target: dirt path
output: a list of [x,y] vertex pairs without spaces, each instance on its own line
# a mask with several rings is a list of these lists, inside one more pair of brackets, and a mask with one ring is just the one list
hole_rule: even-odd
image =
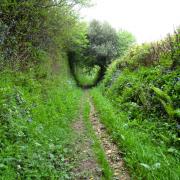
[[90,180],[95,180],[104,179],[103,176],[102,170],[97,162],[97,159],[94,154],[92,146],[93,144],[92,140],[89,136],[83,120],[83,106],[86,99],[84,98],[88,98],[90,106],[90,115],[89,119],[91,123],[97,137],[100,141],[106,155],[108,161],[114,173],[113,180],[129,180],[130,178],[124,166],[124,163],[121,157],[120,152],[117,147],[112,141],[107,133],[105,128],[100,122],[91,99],[87,93],[86,92],[83,98],[82,98],[79,116],[78,120],[73,124],[73,128],[77,134],[76,143],[74,151],[74,162],[75,162],[72,174],[73,179],[82,180],[80,179],[85,180],[85,179]]
[[103,124],[100,122],[91,99],[89,98],[90,105],[91,109],[90,114],[90,120],[93,126],[94,131],[95,131],[97,136],[100,140],[104,149],[106,155],[109,163],[111,167],[114,172],[114,176],[113,179],[124,180],[129,180],[130,178],[130,177],[127,171],[124,166],[124,163],[117,146],[114,144],[107,133],[105,128]]
[[75,167],[73,170],[73,179],[82,180],[88,179],[87,180],[93,179],[91,180],[97,180],[101,179],[102,175],[102,173],[101,169],[96,161],[96,159],[93,152],[92,146],[93,142],[92,141],[88,135],[87,130],[84,124],[83,119],[83,103],[84,99],[83,97],[80,109],[80,114],[78,120],[74,123],[73,128],[77,134],[77,136],[76,145],[74,150],[75,160]]

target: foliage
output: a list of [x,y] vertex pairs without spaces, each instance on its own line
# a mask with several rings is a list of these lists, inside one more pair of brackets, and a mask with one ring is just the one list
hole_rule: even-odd
[[176,30],[174,35],[169,36],[163,40],[160,41],[156,43],[150,44],[148,44],[136,45],[132,47],[126,52],[124,56],[118,59],[114,62],[111,65],[106,73],[107,75],[105,79],[105,83],[110,81],[110,75],[114,80],[113,76],[118,76],[117,73],[122,71],[127,68],[133,71],[137,71],[138,69],[139,68],[144,67],[148,67],[152,66],[154,67],[158,67],[159,65],[165,69],[167,69],[166,68],[170,70],[179,68],[179,54],[180,56],[179,50],[180,38],[179,40],[180,33],[179,35],[179,30]]
[[125,31],[121,30],[117,32],[118,36],[118,43],[119,41],[118,50],[118,57],[120,57],[124,55],[129,48],[130,47],[134,44],[136,40],[135,39],[135,38],[132,33],[131,33],[127,31]]
[[75,76],[74,69],[76,65],[77,67],[77,64],[81,66],[87,66],[87,68],[94,68],[94,66],[98,66],[100,67],[98,77],[94,84],[97,84],[104,76],[107,67],[111,62],[114,58],[118,57],[123,55],[126,51],[135,41],[135,40],[134,36],[130,33],[126,31],[120,31],[117,33],[115,29],[111,27],[111,25],[106,22],[103,23],[96,20],[91,21],[89,25],[87,28],[86,24],[82,23],[81,28],[81,32],[77,33],[80,38],[77,38],[78,42],[79,43],[75,43],[74,49],[72,49],[69,53],[69,57],[72,71]]
[[22,69],[24,69],[31,64],[38,63],[38,58],[36,57],[39,51],[43,50],[52,54],[53,50],[58,48],[60,51],[64,51],[71,45],[68,43],[73,36],[74,28],[76,26],[78,19],[74,9],[77,6],[84,5],[87,1],[83,0],[79,1],[71,0],[60,0],[62,1],[44,0],[37,1],[31,0],[26,1],[14,0],[3,0],[0,4],[0,47],[1,55],[3,58],[1,64],[2,69],[5,65],[9,65],[10,67],[17,68],[18,66]]
[[169,96],[161,90],[159,88],[153,87],[152,88],[156,94],[157,95],[159,96],[159,99],[162,104],[164,107],[168,115],[172,118],[174,117],[175,111],[172,104],[173,104],[171,100],[170,96]]
[[76,65],[75,68],[75,77],[77,81],[77,84],[80,86],[85,88],[92,87],[97,84],[94,83],[96,82],[99,71],[99,67],[97,66],[96,66],[93,68],[87,68],[85,65],[84,67],[79,65],[80,66]]
[[107,98],[102,95],[101,90],[97,88],[90,92],[93,97],[95,105],[100,117],[102,122],[105,126],[107,130],[116,144],[119,145],[120,150],[123,157],[129,170],[132,179],[149,179],[147,180],[156,179],[179,179],[180,169],[179,165],[180,157],[179,146],[175,146],[171,143],[171,139],[176,139],[176,135],[175,130],[172,129],[170,124],[166,123],[159,123],[157,119],[149,121],[144,116],[144,120],[142,121],[137,118],[132,121],[129,118],[128,109],[126,111],[120,110],[112,105],[113,98]]
[[[109,68],[103,83],[103,91],[112,99],[116,102],[116,104],[122,108],[126,107],[128,103],[136,103],[139,108],[138,112],[140,120],[144,115],[147,117],[155,116],[159,118],[168,120],[170,118],[178,119],[178,111],[179,105],[178,101],[179,97],[179,67],[177,63],[175,67],[173,61],[176,61],[176,57],[180,49],[173,50],[178,46],[177,44],[179,41],[172,36],[172,38],[169,38],[162,42],[170,44],[172,42],[176,45],[171,45],[172,48],[171,51],[166,51],[163,43],[160,53],[155,55],[155,51],[152,51],[153,46],[149,44],[144,44],[141,46],[136,46],[130,49],[123,57],[112,64]],[[171,57],[169,65],[165,64],[162,58],[166,57]],[[177,38],[178,34],[175,34]],[[142,116],[139,114],[144,114]]]
[[85,46],[85,41],[82,27],[84,27],[79,21],[76,9],[86,4],[87,0],[62,0],[58,1],[50,0],[27,0],[23,1],[19,0],[2,0],[0,3],[0,107],[0,172],[1,179],[71,179],[73,164],[73,150],[75,143],[75,138],[76,134],[72,131],[72,123],[76,116],[79,105],[79,100],[82,92],[75,86],[75,82],[70,77],[70,72],[68,66],[68,61],[66,55],[68,51],[73,49],[77,51]]
[[118,37],[115,29],[112,28],[107,22],[103,23],[100,22],[96,20],[93,20],[89,25],[88,36],[89,44],[88,53],[90,57],[90,61],[89,64],[93,66],[95,65],[99,65],[100,67],[105,66],[106,66],[110,63],[112,59],[116,57],[118,53]]
[[72,38],[69,39],[69,45],[70,43],[68,51],[70,52],[74,52],[75,53],[77,57],[76,58],[77,61],[75,62],[81,63],[81,60],[83,64],[83,60],[79,58],[84,58],[84,54],[83,54],[85,49],[86,49],[88,45],[87,34],[88,28],[86,23],[84,22],[77,22],[77,23],[72,30]]
[[[76,116],[79,105],[79,101],[81,93],[75,86],[75,82],[66,75],[67,67],[67,63],[61,60],[61,66],[63,69],[60,74],[50,74],[46,77],[42,78],[39,74],[40,79],[36,79],[36,71],[31,70],[27,73],[7,71],[1,72],[0,81],[0,107],[1,105],[0,114],[0,136],[1,140],[0,145],[0,175],[2,179],[53,179],[51,178],[69,179],[71,176],[70,172],[72,168],[73,162],[70,160],[73,155],[74,141],[75,133],[72,131],[71,124]],[[51,70],[51,66],[48,70],[48,66],[43,68],[43,74],[47,71]]]
[[[145,44],[132,47],[126,52],[124,56],[114,62],[109,66],[104,79],[100,87],[103,94],[108,98],[110,106],[106,108],[107,100],[103,100],[98,93],[94,95],[97,106],[98,107],[103,121],[116,141],[121,143],[126,152],[125,157],[128,166],[132,169],[132,173],[135,172],[134,177],[139,177],[149,179],[163,179],[164,173],[169,171],[169,176],[167,173],[167,179],[178,179],[179,169],[175,164],[180,162],[180,148],[179,150],[180,140],[179,118],[180,80],[179,74],[180,68],[178,59],[179,57],[179,47],[180,43],[179,38],[179,30],[177,30],[174,35],[169,36],[165,39],[159,42],[152,44]],[[170,173],[172,166],[175,167],[174,172]],[[162,159],[156,155],[161,154]],[[135,162],[139,163],[138,168]],[[154,167],[158,166],[158,170]],[[108,115],[105,114],[106,111]]]
[[[75,86],[75,82],[71,79],[66,55],[68,55],[72,72],[83,86],[91,85],[102,78],[108,65],[116,58],[121,57],[115,61],[109,67],[104,80],[101,86],[101,90],[108,100],[96,89],[92,93],[101,118],[112,137],[123,148],[126,162],[132,173],[132,178],[151,179],[174,179],[178,179],[180,172],[179,166],[180,158],[179,148],[180,142],[179,136],[180,132],[179,124],[180,110],[179,104],[180,92],[179,62],[180,56],[180,29],[176,30],[174,34],[161,41],[155,43],[132,46],[134,38],[131,34],[125,31],[116,32],[108,23],[103,23],[93,20],[88,27],[86,23],[80,22],[76,9],[87,5],[88,0],[62,0],[58,1],[50,0],[1,0],[0,5],[0,123],[0,176],[4,179],[71,179],[71,174],[75,133],[72,131],[71,124],[77,113],[81,91]],[[87,118],[89,107],[85,105],[84,116],[88,130],[95,142],[94,149],[100,151],[98,155],[107,177],[112,176],[100,145],[93,133]],[[90,66],[88,68],[82,65]],[[93,67],[92,71],[88,70]]]

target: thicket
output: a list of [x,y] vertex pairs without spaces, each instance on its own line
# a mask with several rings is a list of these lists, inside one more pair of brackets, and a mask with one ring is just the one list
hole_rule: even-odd
[[[39,62],[39,57],[44,51],[50,54],[54,54],[58,51],[62,52],[66,52],[70,50],[75,42],[75,37],[78,37],[78,32],[82,32],[78,26],[79,24],[78,16],[75,10],[80,7],[85,5],[88,2],[85,0],[78,1],[72,0],[62,0],[58,1],[48,0],[42,0],[38,1],[32,0],[27,0],[23,1],[19,0],[2,0],[0,3],[0,65],[1,70],[6,66],[22,70],[29,68],[33,64],[37,65]],[[79,31],[76,29],[79,28]]]
[[45,78],[37,79],[37,71],[32,70],[24,72],[4,71],[0,73],[0,153],[0,177],[3,179],[50,179],[55,178],[68,179],[72,176],[71,172],[73,167],[73,161],[72,161],[74,154],[72,150],[74,149],[73,143],[76,136],[71,127],[73,121],[76,117],[79,107],[81,92],[76,88],[76,84],[69,76],[67,59],[58,57],[59,62],[57,63],[62,68],[55,73],[51,66],[46,65],[41,69],[43,72],[49,70],[49,75]]
[[[108,98],[104,96],[99,88],[96,88],[91,91],[97,111],[101,121],[105,126],[107,131],[111,137],[114,141],[119,147],[121,155],[125,161],[125,164],[128,168],[129,173],[132,179],[148,179],[146,180],[159,179],[168,180],[170,179],[175,180],[179,179],[180,170],[179,163],[180,161],[178,147],[174,148],[174,147],[162,141],[169,139],[163,135],[165,130],[162,124],[157,128],[155,122],[146,120],[145,117],[143,121],[137,119],[129,120],[128,115],[128,111],[124,111],[121,109],[115,107],[112,103],[112,99]],[[161,136],[165,138],[163,139],[159,140]],[[170,132],[166,130],[167,135]],[[131,109],[128,110],[131,111]]]
[[0,3],[0,177],[3,179],[69,179],[72,174],[70,173],[74,162],[70,161],[74,157],[72,152],[75,135],[71,128],[71,124],[77,113],[81,92],[76,87],[74,82],[70,76],[69,66],[67,56],[68,52],[74,48],[78,49],[81,45],[79,39],[81,39],[81,24],[75,9],[85,5],[87,1],[67,0],[61,0],[57,1],[51,0],[1,0]]
[[123,57],[117,60],[109,67],[102,85],[103,93],[110,98],[112,102],[118,109],[120,111],[126,112],[128,115],[128,121],[138,121],[140,124],[144,122],[154,122],[155,126],[151,131],[145,126],[144,128],[151,133],[152,137],[156,142],[165,143],[169,147],[176,147],[173,151],[179,155],[175,149],[179,149],[180,141],[179,137],[180,133],[179,123],[180,113],[179,105],[180,93],[180,79],[179,75],[180,69],[180,32],[178,29],[173,35],[169,36],[164,40],[151,44],[145,44],[132,47]]

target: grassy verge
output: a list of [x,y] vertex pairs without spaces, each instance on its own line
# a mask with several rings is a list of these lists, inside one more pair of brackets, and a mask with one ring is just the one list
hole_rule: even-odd
[[179,178],[180,170],[178,154],[177,156],[171,153],[172,150],[164,144],[155,144],[151,138],[149,133],[143,127],[149,128],[153,128],[151,123],[150,125],[145,119],[142,126],[138,125],[138,120],[129,121],[126,112],[118,112],[118,109],[114,108],[109,100],[104,97],[98,89],[94,89],[91,93],[93,97],[96,108],[102,121],[105,125],[109,132],[112,136],[114,140],[119,146],[124,153],[124,158],[128,167],[130,171],[130,174],[133,179],[163,179],[163,180],[167,179],[178,180]]
[[[72,143],[74,139],[74,134],[71,127],[71,123],[76,116],[79,108],[79,100],[81,95],[81,91],[77,89],[74,82],[63,72],[60,74],[52,75],[52,73],[48,73],[37,77],[37,72],[31,70],[28,72],[19,72],[5,71],[0,73],[0,153],[0,175],[1,179],[60,179],[69,179],[72,166],[69,159],[73,153]],[[66,64],[61,64],[61,67],[64,71]],[[42,71],[44,74],[47,70],[43,69]]]
[[101,167],[103,171],[103,177],[104,175],[103,179],[110,180],[112,179],[113,174],[106,157],[105,153],[103,149],[100,141],[97,137],[94,131],[91,123],[89,118],[90,112],[90,108],[89,101],[86,101],[84,107],[83,115],[85,124],[88,131],[89,136],[90,136],[93,141],[93,149],[99,164],[100,164]]

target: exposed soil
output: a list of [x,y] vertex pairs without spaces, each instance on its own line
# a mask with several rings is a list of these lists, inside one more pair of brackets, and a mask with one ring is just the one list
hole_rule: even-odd
[[[83,97],[80,110],[80,114],[78,120],[74,122],[73,127],[76,133],[77,134],[75,147],[74,152],[74,167],[72,173],[72,175],[73,179],[82,180],[96,180],[103,179],[102,169],[100,167],[96,160],[92,147],[93,143],[87,132],[87,130],[84,124],[83,119],[83,102],[84,98]],[[93,104],[91,99],[89,97],[90,109],[90,120],[97,137],[100,141],[107,157],[107,159],[114,173],[113,179],[116,180],[130,180],[130,177],[125,167],[124,168],[124,163],[122,157],[121,158],[121,153],[116,145],[112,141],[110,137],[107,133],[105,128],[103,124],[100,122]]]
[[82,108],[83,110],[83,102],[81,105],[80,111],[80,115],[78,120],[74,123],[73,128],[77,134],[77,138],[75,147],[74,152],[74,156],[75,166],[73,170],[73,179],[82,180],[80,179],[85,180],[85,179],[90,180],[90,179],[97,180],[101,179],[102,175],[102,173],[101,169],[96,161],[96,159],[93,152],[92,146],[93,142],[91,140],[88,136],[86,128],[83,121]]
[[116,145],[117,144],[114,144],[107,133],[105,128],[103,124],[100,122],[96,112],[93,104],[91,100],[90,101],[91,110],[90,113],[90,119],[93,126],[93,128],[97,136],[100,140],[104,149],[106,155],[109,163],[111,167],[114,172],[114,176],[113,179],[124,180],[130,180],[130,177],[125,167],[124,166],[124,162],[122,158],[120,153],[121,153]]

